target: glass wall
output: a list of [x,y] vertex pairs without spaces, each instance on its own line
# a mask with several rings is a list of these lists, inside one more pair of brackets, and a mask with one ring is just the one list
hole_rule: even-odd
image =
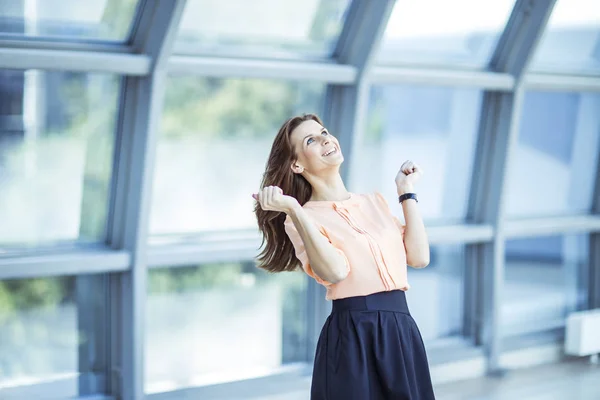
[[463,332],[465,277],[465,253],[464,246],[458,245],[435,245],[430,250],[430,263],[425,269],[415,269],[409,268],[408,277],[411,289],[406,293],[411,314],[417,323],[426,346],[436,345],[439,340],[462,336]]
[[0,38],[54,38],[75,40],[98,41],[125,42],[129,35],[134,18],[138,0],[107,0],[87,4],[77,0],[5,0],[0,7]]
[[587,296],[586,288],[589,254],[589,237],[585,235],[557,235],[507,240],[505,254],[506,272],[501,311],[502,331],[504,337],[550,330],[564,326],[566,318],[570,312],[576,311],[585,307]]
[[484,68],[489,61],[513,8],[515,0],[497,0],[490,2],[483,2],[475,0],[397,0],[386,29],[379,56],[379,62],[386,64],[401,64],[470,68]]
[[146,378],[146,391],[150,393],[168,391],[184,387],[201,386],[258,377],[281,372],[283,367],[308,360],[307,335],[307,279],[302,272],[291,272],[272,275],[257,269],[252,262],[239,263],[218,263],[176,268],[151,270],[149,277],[148,300],[146,322],[147,339]]
[[[466,216],[481,102],[481,92],[476,90],[425,86],[401,85],[373,86],[371,92],[366,132],[352,165],[352,183],[358,192],[380,191],[387,199],[390,205],[398,203],[394,179],[404,161],[410,158],[424,170],[424,177],[418,184],[420,209],[423,216],[428,222],[443,223],[462,223]],[[402,211],[400,207],[391,208],[401,218]]]
[[600,149],[600,96],[595,93],[559,93],[530,91],[525,95],[518,142],[508,170],[507,212],[510,217],[532,217],[590,213],[592,205],[595,175],[583,171],[594,171],[598,164]]
[[351,0],[296,0],[283,2],[275,0],[262,0],[250,2],[242,0],[231,0],[226,3],[218,0],[188,0],[186,5],[174,50],[175,53],[194,55],[203,54],[233,56],[264,57],[265,53],[274,58],[326,58],[331,56],[343,26],[343,21]]
[[256,230],[256,221],[253,211],[254,201],[250,195],[258,190],[273,140],[281,124],[291,116],[308,112],[319,113],[322,108],[324,84],[248,79],[216,79],[185,76],[171,76],[168,81],[166,97],[157,152],[157,164],[154,181],[150,230],[157,241],[163,236],[204,232],[246,229]]
[[32,70],[0,70],[0,184],[1,190],[0,204],[0,252],[63,243],[100,242],[104,240],[113,162],[113,152],[120,86],[120,78],[114,75],[95,73],[55,72]]
[[[90,398],[201,398],[275,395],[274,384],[306,388],[316,341],[328,306],[323,290],[301,272],[269,274],[255,267],[261,244],[253,209],[273,139],[282,123],[293,115],[317,112],[345,147],[346,187],[356,193],[382,192],[396,217],[404,218],[393,181],[403,161],[414,160],[425,173],[415,188],[430,240],[431,263],[426,269],[409,269],[408,303],[437,369],[439,361],[479,356],[479,366],[501,359],[510,346],[489,345],[561,336],[569,312],[600,306],[589,293],[600,268],[596,250],[598,235],[600,145],[598,43],[598,5],[592,0],[550,2],[405,0],[378,2],[343,0],[278,1],[274,0],[102,1],[13,0],[0,2],[0,399]],[[527,67],[519,87],[510,86],[520,71],[490,64],[494,53]],[[548,24],[539,32],[535,17],[550,13]],[[504,260],[487,260],[488,250],[503,250]],[[483,277],[498,277],[501,294],[483,291],[497,286]],[[510,118],[497,118],[496,113],[520,116],[514,127]],[[514,142],[503,143],[515,127],[519,133]],[[484,188],[486,203],[474,204]],[[499,329],[491,322],[500,309]],[[523,88],[523,101],[511,101]]]
[[100,275],[84,275],[86,276],[0,280],[0,393],[10,393],[19,389],[24,398],[45,398],[46,394],[38,392],[34,387],[46,385],[52,388],[53,395],[68,397],[90,394],[103,390],[98,384],[105,379],[103,367],[107,364],[102,347],[107,323],[106,316],[105,277]]
[[598,50],[600,43],[599,35],[600,31],[600,3],[594,0],[557,0],[553,11],[534,57],[531,68],[536,71],[545,72],[553,72],[577,74],[597,74],[600,70],[600,54]]

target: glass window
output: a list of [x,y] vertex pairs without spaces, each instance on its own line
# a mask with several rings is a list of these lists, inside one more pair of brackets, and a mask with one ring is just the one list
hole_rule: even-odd
[[270,274],[256,268],[252,262],[238,263],[206,264],[198,266],[170,269],[151,270],[149,276],[149,287],[146,324],[147,328],[146,389],[148,393],[162,392],[184,387],[207,385],[267,375],[281,370],[284,365],[307,361],[307,313],[306,276],[300,272],[289,272]]
[[597,74],[600,70],[600,3],[596,0],[558,0],[553,11],[531,64],[531,70],[545,72],[586,73],[593,72]]
[[120,78],[114,75],[65,72],[47,72],[35,70],[0,70],[0,185],[1,189],[0,205],[0,252],[13,248],[30,247],[65,241],[95,242],[103,240],[106,222],[118,101]]
[[531,333],[563,327],[568,313],[585,308],[587,293],[585,288],[587,280],[586,274],[589,257],[589,241],[587,235],[563,235],[507,240],[505,251],[505,280],[501,310],[502,332],[506,336]]
[[511,217],[550,216],[586,213],[590,212],[593,196],[595,172],[598,164],[600,132],[600,95],[591,93],[570,93],[536,92],[526,92],[522,113],[519,136],[514,155],[508,167],[507,214]]
[[[93,386],[98,387],[97,382],[104,380],[104,351],[99,346],[107,325],[104,301],[104,275],[85,275],[87,276],[7,280],[0,280],[0,392],[10,398],[45,399],[49,390],[55,398],[70,398],[93,393]],[[88,382],[89,387],[81,383]],[[86,379],[80,379],[84,374]]]
[[113,41],[123,42],[128,39],[135,13],[138,0],[108,0],[96,2],[86,2],[78,0],[3,0],[0,9],[0,37],[26,37],[30,38],[39,37],[49,37],[67,39]]
[[342,28],[345,15],[351,0],[325,0],[295,1],[263,0],[259,1],[231,0],[224,2],[220,0],[189,0],[184,11],[174,51],[179,54],[204,54],[264,57],[268,56],[281,58],[303,56],[323,58],[331,56]]
[[371,90],[366,132],[352,165],[352,190],[360,192],[380,191],[387,199],[393,212],[402,218],[402,210],[398,203],[394,179],[403,161],[410,159],[422,167],[424,171],[423,180],[416,185],[423,218],[442,223],[452,223],[463,222],[466,214],[480,112],[481,92],[476,90],[404,85],[374,86]]
[[500,0],[484,2],[477,0],[397,0],[385,32],[379,56],[379,63],[385,64],[444,65],[452,65],[470,68],[484,68],[489,61],[512,10],[515,0]]
[[256,229],[256,219],[253,211],[254,201],[250,195],[259,189],[272,142],[282,123],[293,115],[309,112],[320,112],[325,85],[318,84],[246,79],[217,79],[197,77],[171,77],[168,82],[157,155],[157,167],[155,171],[150,228],[152,234],[182,234],[206,231],[223,231],[235,229]]
[[430,248],[430,265],[423,269],[417,269],[409,268],[408,277],[411,288],[407,293],[410,312],[417,323],[424,341],[427,345],[431,345],[438,339],[461,336],[463,331],[464,299],[463,300],[464,286],[465,255],[464,246],[452,245],[437,245]]

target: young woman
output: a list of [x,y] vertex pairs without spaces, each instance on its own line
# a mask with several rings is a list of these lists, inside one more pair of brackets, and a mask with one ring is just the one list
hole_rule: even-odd
[[418,166],[409,161],[404,162],[395,179],[395,183],[406,221],[405,226],[392,214],[386,201],[380,193],[356,194],[348,192],[339,173],[340,166],[344,159],[338,141],[326,129],[317,116],[310,114],[291,118],[283,124],[274,141],[259,192],[252,195],[257,201],[255,212],[266,245],[259,257],[259,267],[272,272],[291,271],[299,266],[310,276],[327,288],[327,298],[333,301],[331,314],[325,323],[319,338],[315,357],[311,391],[311,400],[429,400],[434,398],[426,354],[420,333],[408,310],[404,292],[410,288],[407,279],[407,264],[418,269],[429,264],[429,244],[412,185],[423,175]]

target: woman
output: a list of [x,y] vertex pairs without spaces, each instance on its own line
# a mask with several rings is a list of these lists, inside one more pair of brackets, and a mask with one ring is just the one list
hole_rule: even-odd
[[266,245],[259,257],[259,267],[274,272],[295,270],[299,264],[306,273],[327,288],[327,299],[333,300],[332,311],[321,332],[315,356],[311,393],[311,400],[369,400],[390,399],[429,400],[434,398],[425,349],[418,329],[406,306],[405,292],[409,287],[407,280],[407,264],[418,269],[429,264],[429,245],[412,186],[421,175],[420,169],[409,160],[403,164],[395,179],[406,222],[406,227],[392,214],[385,199],[378,193],[363,195],[348,192],[339,173],[340,166],[344,159],[338,141],[325,128],[317,116],[310,114],[291,118],[283,124],[274,141],[259,193],[252,195],[256,200],[255,213]]

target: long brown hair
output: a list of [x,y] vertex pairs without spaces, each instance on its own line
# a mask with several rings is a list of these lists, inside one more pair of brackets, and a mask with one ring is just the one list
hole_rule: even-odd
[[[290,138],[292,131],[304,121],[313,120],[323,125],[319,117],[313,114],[305,114],[288,119],[281,127],[273,143],[261,184],[261,189],[268,186],[279,186],[285,195],[295,197],[300,205],[304,205],[310,198],[312,194],[312,185],[302,176],[293,172],[290,168],[293,162],[297,161],[297,156]],[[286,218],[286,214],[282,212],[268,211],[263,210],[257,201],[254,209],[257,219],[259,228],[263,236],[261,247],[267,242],[264,248],[257,258],[259,262],[258,267],[271,272],[293,271],[297,269],[299,262],[295,255],[294,247],[284,229],[284,222]]]

